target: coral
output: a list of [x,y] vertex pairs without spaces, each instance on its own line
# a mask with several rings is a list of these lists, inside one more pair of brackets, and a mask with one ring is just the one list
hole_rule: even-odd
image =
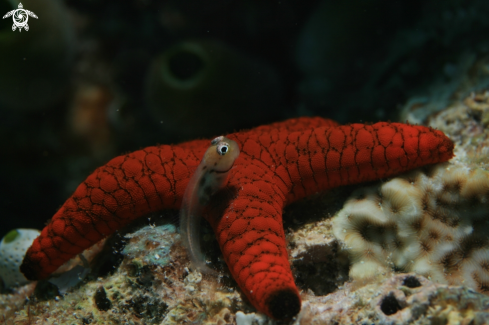
[[244,312],[237,312],[236,315],[236,325],[266,325],[271,323],[271,321],[267,320],[267,318],[262,315],[253,313],[247,314],[242,313]]
[[[17,312],[22,310],[26,308],[26,302],[28,301],[28,297],[32,295],[34,291],[36,284],[34,283],[30,283],[20,287],[14,288],[8,293],[4,293],[0,294],[0,324],[15,324],[13,320],[16,318]],[[17,324],[23,324],[18,322]]]
[[3,237],[0,243],[0,280],[5,288],[8,288],[25,284],[29,282],[19,270],[20,265],[25,253],[34,240],[40,233],[40,231],[35,229],[16,229],[11,231]]
[[125,235],[125,237],[131,240],[127,243],[122,252],[126,257],[128,259],[132,259],[132,263],[139,268],[149,265],[157,265],[164,266],[168,264],[170,250],[173,243],[172,239],[176,231],[176,227],[170,224],[159,226],[145,227],[133,233]]
[[483,90],[478,92],[474,92],[460,101],[458,101],[443,111],[428,118],[429,125],[442,131],[449,136],[456,144],[455,150],[456,156],[454,163],[462,164],[471,167],[489,168],[489,162],[487,158],[489,155],[489,128],[487,127],[489,122],[489,90]]
[[417,170],[398,177],[378,186],[359,189],[333,219],[333,232],[349,253],[352,264],[349,275],[355,279],[368,279],[392,269],[421,274],[438,283],[462,284],[482,292],[489,292],[489,226],[487,222],[489,206],[489,173],[481,168],[469,169],[463,166],[453,165],[446,163],[427,170]]
[[325,295],[335,291],[348,279],[348,271],[349,263],[348,256],[342,253],[337,240],[332,233],[331,218],[314,223],[305,225],[298,230],[290,234],[287,239],[289,244],[291,260],[293,264],[294,274],[296,278],[296,282],[300,288],[312,290],[317,295]]
[[[447,107],[455,105],[460,105],[463,99],[473,91],[483,89],[489,87],[489,71],[488,67],[489,57],[487,54],[479,55],[472,53],[463,53],[455,64],[446,64],[443,72],[439,72],[429,86],[425,86],[421,89],[416,91],[416,95],[409,98],[400,111],[399,120],[407,120],[412,123],[421,123],[425,124],[427,120],[437,116],[438,113],[447,111]],[[461,120],[457,124],[461,124],[471,118],[461,116]],[[450,123],[448,119],[441,124],[446,125]],[[445,116],[448,115],[441,113]]]
[[149,324],[220,324],[224,325],[234,323],[234,314],[236,310],[251,311],[251,307],[243,302],[237,290],[221,283],[214,277],[203,277],[199,272],[188,272],[189,261],[181,244],[180,235],[176,233],[174,225],[167,224],[157,226],[149,225],[125,235],[128,240],[122,263],[112,274],[89,281],[60,296],[59,294],[47,301],[39,299],[49,288],[45,286],[36,295],[32,296],[33,288],[28,286],[20,288],[12,294],[0,296],[0,315],[5,314],[5,324],[41,323],[58,324],[132,324],[136,325]]
[[436,284],[421,276],[412,274],[399,274],[386,279],[377,279],[360,288],[351,283],[339,290],[327,296],[315,297],[308,294],[303,296],[304,303],[303,310],[293,325],[326,324],[375,324],[379,325],[396,324],[486,324],[489,320],[487,309],[489,305],[489,297],[464,287]]

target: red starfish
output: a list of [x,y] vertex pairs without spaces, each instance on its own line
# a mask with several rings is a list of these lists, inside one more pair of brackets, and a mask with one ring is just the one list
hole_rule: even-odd
[[[276,319],[288,319],[300,312],[301,300],[289,266],[282,220],[282,210],[284,206],[303,197],[338,186],[385,178],[424,165],[446,161],[453,156],[453,143],[442,132],[421,126],[382,122],[371,125],[357,124],[338,126],[335,122],[319,118],[299,118],[228,135],[227,137],[237,142],[241,151],[229,176],[228,189],[234,189],[233,195],[224,205],[208,208],[205,215],[213,228],[230,272],[251,303],[260,311]],[[133,220],[153,211],[179,208],[188,182],[209,144],[209,140],[197,140],[178,145],[151,147],[115,158],[96,170],[81,184],[55,215],[26,253],[21,269],[27,278],[33,280],[46,278],[66,261]]]

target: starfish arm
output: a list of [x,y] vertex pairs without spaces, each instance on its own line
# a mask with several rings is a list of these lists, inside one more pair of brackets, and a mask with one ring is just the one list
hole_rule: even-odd
[[287,199],[288,203],[315,193],[339,186],[371,181],[388,177],[422,166],[446,161],[453,157],[453,142],[440,131],[427,127],[396,123],[380,122],[372,125],[355,124],[330,128],[319,128],[283,135],[282,163],[284,170],[278,175],[288,184],[292,184]]
[[205,148],[193,151],[183,149],[177,146],[150,147],[122,156],[116,157],[103,166],[97,169],[78,187],[74,193],[57,212],[26,253],[21,270],[27,278],[34,280],[46,278],[61,265],[84,250],[137,218],[154,211],[164,209],[176,209],[180,207],[182,198],[193,169],[197,166]]
[[[210,208],[205,215],[214,230],[225,260],[233,277],[250,302],[260,311],[275,319],[286,319],[290,318],[299,312],[301,304],[300,297],[291,271],[285,244],[285,236],[282,221],[282,210],[285,199],[285,195],[275,181],[273,171],[265,164],[258,160],[250,159],[249,152],[241,153],[231,174],[227,190],[212,199],[218,203],[210,204]],[[225,203],[228,195],[230,204]]]

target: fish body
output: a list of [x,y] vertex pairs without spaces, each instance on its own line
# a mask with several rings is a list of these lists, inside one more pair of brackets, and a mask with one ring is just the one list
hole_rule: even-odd
[[209,203],[210,199],[215,193],[226,185],[227,179],[230,171],[236,159],[239,155],[239,147],[236,142],[223,136],[219,136],[211,141],[211,145],[205,153],[201,162],[189,182],[185,191],[180,212],[180,232],[184,245],[187,249],[192,266],[203,273],[216,275],[215,271],[207,266],[200,245],[200,224],[204,207]]

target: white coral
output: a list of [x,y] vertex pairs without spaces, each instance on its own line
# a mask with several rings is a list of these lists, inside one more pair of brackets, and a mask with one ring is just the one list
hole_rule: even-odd
[[420,169],[393,179],[379,186],[359,189],[333,219],[333,232],[350,254],[352,264],[349,275],[355,279],[369,279],[390,269],[421,274],[441,283],[463,284],[483,292],[489,292],[489,173],[482,169],[471,170],[465,167],[451,165],[447,163],[433,167],[427,171]]

